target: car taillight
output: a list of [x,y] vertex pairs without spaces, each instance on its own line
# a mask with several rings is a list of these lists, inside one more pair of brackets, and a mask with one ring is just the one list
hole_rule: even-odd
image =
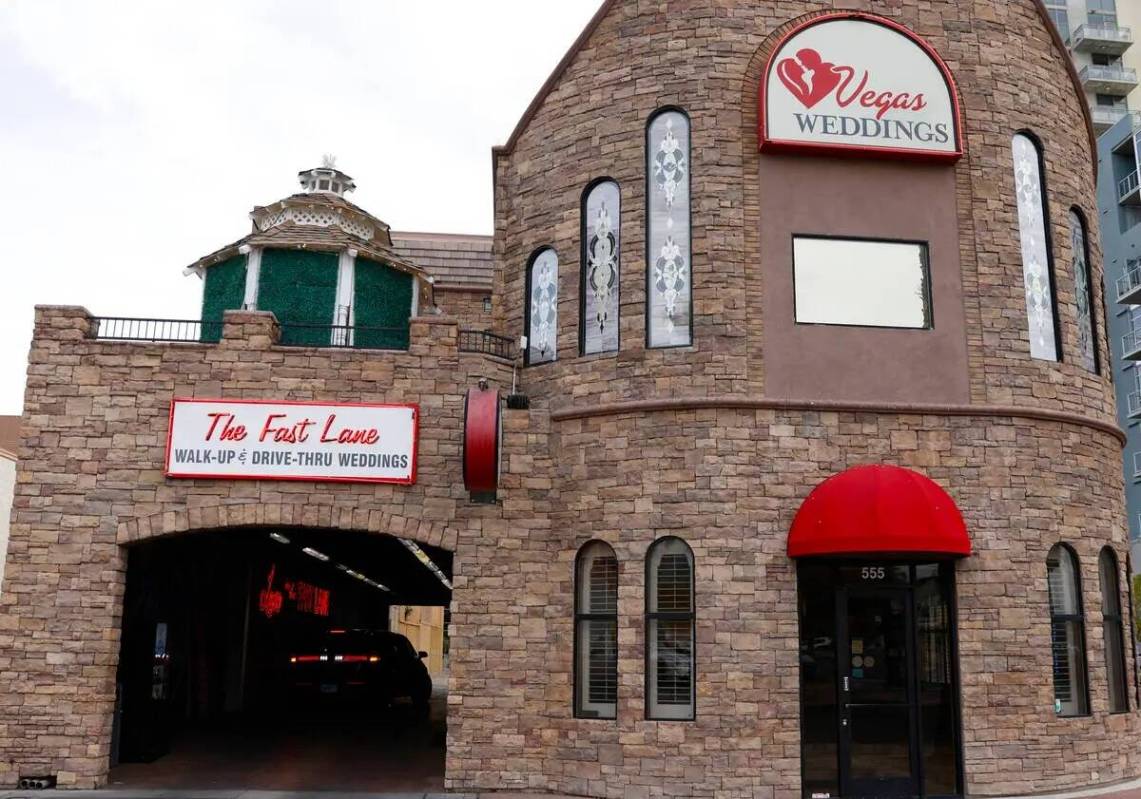
[[375,656],[361,655],[338,655],[336,659],[341,662],[350,663],[377,662],[380,659]]
[[311,663],[327,660],[327,656],[321,655],[295,655],[290,657],[290,664]]

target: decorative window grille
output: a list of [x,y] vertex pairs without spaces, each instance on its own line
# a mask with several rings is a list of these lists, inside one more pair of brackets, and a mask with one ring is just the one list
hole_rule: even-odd
[[613,549],[604,542],[594,541],[585,545],[577,555],[575,577],[575,716],[582,718],[616,718],[617,698],[617,622],[618,564]]
[[1060,716],[1079,716],[1088,714],[1088,698],[1084,619],[1080,591],[1080,578],[1077,558],[1067,546],[1059,544],[1052,549],[1047,558],[1048,589],[1051,618],[1051,643],[1055,704],[1055,712]]
[[1125,640],[1119,577],[1118,562],[1112,547],[1103,548],[1099,558],[1100,585],[1102,598],[1103,634],[1109,693],[1109,704],[1111,712],[1127,712],[1129,708]]
[[1070,216],[1072,262],[1077,310],[1078,334],[1079,349],[1082,365],[1089,371],[1096,374],[1100,372],[1096,341],[1095,303],[1093,287],[1089,266],[1089,252],[1085,221],[1082,215],[1075,209],[1071,209]]
[[584,354],[615,352],[619,349],[619,311],[621,198],[619,185],[614,180],[604,179],[593,184],[586,190],[582,205],[582,274],[580,290],[580,351]]
[[688,346],[692,340],[692,310],[690,120],[683,110],[666,108],[652,115],[647,127],[647,287],[646,334],[648,347]]
[[1058,339],[1054,288],[1052,254],[1049,239],[1044,185],[1042,152],[1037,142],[1024,133],[1014,135],[1012,142],[1014,170],[1030,345],[1032,358],[1053,361],[1059,360],[1060,347]]
[[528,268],[526,286],[527,300],[525,304],[527,337],[526,364],[536,364],[554,361],[557,357],[558,272],[559,268],[558,256],[553,249],[548,247],[540,250],[534,255]]
[[646,710],[647,718],[669,720],[692,720],[695,714],[695,620],[693,555],[687,544],[681,539],[670,537],[657,540],[647,555],[647,603],[646,624],[647,668],[646,683],[647,687]]

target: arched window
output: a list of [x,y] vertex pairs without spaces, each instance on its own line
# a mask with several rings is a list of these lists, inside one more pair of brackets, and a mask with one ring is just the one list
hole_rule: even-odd
[[647,556],[646,615],[646,714],[649,719],[692,720],[695,713],[695,622],[693,553],[682,539],[668,537],[657,540],[651,547]]
[[1102,601],[1103,633],[1109,694],[1109,704],[1111,712],[1125,712],[1129,711],[1127,668],[1126,664],[1124,629],[1117,558],[1111,547],[1102,548],[1099,560],[1100,584]]
[[574,678],[575,716],[582,718],[615,718],[617,703],[617,621],[618,567],[614,550],[602,541],[591,541],[581,548],[576,559],[575,582],[575,673]]
[[1082,365],[1089,371],[1095,374],[1100,373],[1100,369],[1097,345],[1097,334],[1094,291],[1091,275],[1087,231],[1084,217],[1077,208],[1072,208],[1070,214],[1072,263],[1077,311],[1079,353]]
[[621,199],[619,185],[609,178],[594,181],[583,194],[581,227],[582,255],[580,295],[580,351],[583,355],[619,351],[619,312]]
[[532,257],[526,275],[525,327],[527,338],[527,346],[525,352],[525,362],[530,365],[554,361],[557,356],[558,271],[559,267],[558,256],[551,247],[539,249]]
[[1061,716],[1079,716],[1088,714],[1088,699],[1084,620],[1080,590],[1080,577],[1077,557],[1069,547],[1059,543],[1050,552],[1047,558],[1048,589],[1051,619],[1051,643],[1055,704],[1055,712]]
[[666,108],[654,113],[647,126],[647,283],[646,342],[648,347],[684,346],[691,343],[692,314],[691,223],[690,200],[690,120],[682,109]]
[[1055,361],[1060,360],[1060,348],[1055,300],[1052,247],[1049,234],[1048,213],[1044,180],[1044,162],[1041,148],[1036,140],[1026,133],[1017,133],[1012,140],[1014,172],[1031,354],[1032,358]]

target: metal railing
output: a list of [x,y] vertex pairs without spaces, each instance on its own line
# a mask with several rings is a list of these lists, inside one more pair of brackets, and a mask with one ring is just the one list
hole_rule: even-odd
[[182,320],[133,318],[98,317],[94,319],[94,337],[99,340],[120,341],[165,342],[217,342],[221,336],[223,323],[218,321]]
[[1125,271],[1121,277],[1116,280],[1117,301],[1122,303],[1122,298],[1126,297],[1141,288],[1141,260],[1129,260]]
[[1080,78],[1083,83],[1090,81],[1098,81],[1137,84],[1137,71],[1133,68],[1121,66],[1087,65],[1081,70]]
[[1128,108],[1113,106],[1099,106],[1095,105],[1091,107],[1091,116],[1095,126],[1101,126],[1107,128],[1112,127],[1129,114]]
[[1070,37],[1070,41],[1075,45],[1083,39],[1087,40],[1104,41],[1122,43],[1131,43],[1133,39],[1132,32],[1129,27],[1102,23],[1087,23],[1078,27]]
[[1141,415],[1141,390],[1130,393],[1127,397],[1128,416],[1131,418]]
[[1141,349],[1141,330],[1132,330],[1122,336],[1122,357],[1130,360],[1135,359]]
[[1118,185],[1119,201],[1124,200],[1134,193],[1141,189],[1141,174],[1137,171],[1135,171],[1120,181]]
[[459,330],[458,347],[460,352],[480,353],[511,360],[515,358],[517,353],[516,343],[513,339],[485,331],[469,330]]
[[303,346],[333,348],[407,350],[409,346],[409,326],[397,327],[381,327],[282,322],[280,326],[280,336],[279,343],[286,346]]

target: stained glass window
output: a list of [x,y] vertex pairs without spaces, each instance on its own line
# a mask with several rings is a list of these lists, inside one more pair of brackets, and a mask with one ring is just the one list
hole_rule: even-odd
[[615,352],[619,349],[619,332],[620,224],[621,214],[619,185],[612,180],[605,180],[590,186],[584,198],[582,212],[582,276],[580,292],[581,300],[581,350],[583,354]]
[[1015,182],[1031,355],[1035,359],[1059,361],[1059,350],[1055,319],[1053,279],[1045,207],[1041,152],[1036,142],[1028,136],[1020,133],[1015,135],[1012,142]]
[[691,343],[692,285],[690,212],[690,122],[685,113],[675,109],[666,109],[655,114],[649,122],[647,140],[648,209],[647,222],[647,347],[683,346]]
[[1076,210],[1070,210],[1070,216],[1072,261],[1077,312],[1079,352],[1082,364],[1086,369],[1094,373],[1100,372],[1097,353],[1093,287],[1090,274],[1088,242],[1084,220]]
[[554,361],[557,356],[558,269],[559,265],[557,254],[552,248],[544,248],[533,256],[527,275],[527,285],[526,324],[527,334],[526,363],[536,364]]
[[618,566],[614,550],[605,542],[596,541],[586,544],[580,551],[576,560],[575,681],[575,715],[584,718],[615,718],[617,703],[617,622]]
[[687,544],[679,538],[658,539],[649,551],[647,569],[647,618],[646,631],[647,659],[647,718],[689,720],[695,717],[695,623],[693,555]]

